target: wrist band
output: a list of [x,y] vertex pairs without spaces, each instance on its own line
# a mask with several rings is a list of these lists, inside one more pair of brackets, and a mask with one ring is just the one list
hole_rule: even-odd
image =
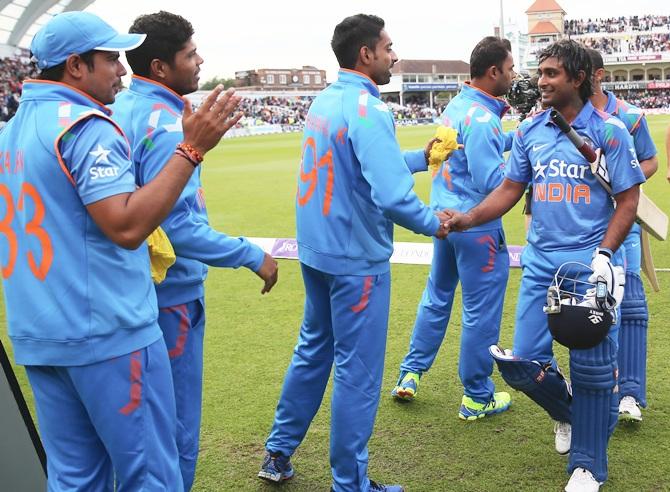
[[193,163],[194,161],[197,165],[202,162],[204,158],[202,154],[196,150],[193,146],[187,143],[182,142],[176,145],[177,150],[181,151],[188,156],[189,160]]
[[176,149],[175,151],[175,155],[177,155],[185,159],[186,160],[195,168],[199,165],[199,163],[191,158],[191,157],[182,150],[180,149]]
[[598,247],[600,248],[596,248],[596,254],[602,254],[606,256],[610,259],[611,259],[613,255],[613,251],[607,248]]

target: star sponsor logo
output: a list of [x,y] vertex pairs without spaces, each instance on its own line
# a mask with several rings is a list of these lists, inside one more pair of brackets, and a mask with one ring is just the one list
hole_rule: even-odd
[[633,157],[630,162],[632,168],[635,169],[639,167],[640,167],[639,160],[638,162],[636,151],[634,147],[629,147],[629,151]]
[[563,160],[555,159],[551,159],[548,164],[544,164],[538,159],[532,169],[535,173],[535,180],[557,177],[583,180],[590,171],[589,165],[567,163]]
[[89,173],[91,180],[95,180],[116,177],[119,173],[119,168],[116,166],[94,166],[89,169]]
[[536,174],[535,175],[536,180],[542,179],[546,179],[545,172],[545,171],[548,166],[543,164],[538,160],[536,164],[533,168]]
[[112,150],[103,148],[101,144],[98,144],[95,150],[88,153],[96,158],[95,164],[99,164],[103,163],[105,164],[109,164],[108,156]]

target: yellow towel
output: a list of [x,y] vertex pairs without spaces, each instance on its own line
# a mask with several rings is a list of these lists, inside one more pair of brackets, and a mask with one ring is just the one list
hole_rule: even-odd
[[454,128],[443,126],[439,126],[434,137],[438,139],[432,146],[429,157],[429,169],[434,172],[451,154],[454,150],[461,149],[463,146],[457,143],[458,132]]
[[161,227],[159,227],[148,236],[147,241],[149,250],[151,269],[151,275],[154,283],[160,283],[165,279],[167,271],[176,261],[176,256],[172,246],[166,234]]

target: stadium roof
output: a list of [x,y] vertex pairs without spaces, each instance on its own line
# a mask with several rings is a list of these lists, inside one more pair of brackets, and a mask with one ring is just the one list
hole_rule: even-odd
[[460,60],[418,60],[402,59],[394,65],[392,72],[397,74],[401,73],[424,74],[428,73],[459,74],[464,73],[469,74],[470,69],[468,63]]
[[548,12],[552,12],[559,11],[564,14],[566,13],[560,5],[554,0],[537,0],[524,12],[527,14],[531,13]]
[[61,12],[82,10],[96,0],[0,0],[0,44],[15,47],[27,48],[35,33],[53,16]]
[[560,32],[553,23],[546,21],[540,21],[527,33],[532,35],[537,34],[551,34],[560,33]]

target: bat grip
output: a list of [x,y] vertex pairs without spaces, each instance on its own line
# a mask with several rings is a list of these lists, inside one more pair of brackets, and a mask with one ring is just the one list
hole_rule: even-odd
[[595,162],[597,160],[597,156],[595,152],[585,140],[571,127],[560,113],[553,108],[550,113],[550,118],[568,138],[582,155],[591,163]]

